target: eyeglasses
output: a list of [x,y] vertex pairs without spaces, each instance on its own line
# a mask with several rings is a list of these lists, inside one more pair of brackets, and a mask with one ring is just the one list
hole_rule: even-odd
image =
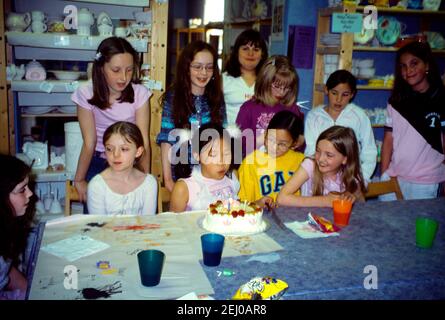
[[280,90],[286,92],[287,92],[292,89],[290,88],[292,87],[286,86],[281,86],[274,82],[273,84],[272,82],[272,88],[277,89],[275,90]]
[[280,150],[285,151],[292,147],[292,142],[287,143],[283,142],[277,142],[275,138],[273,137],[269,137],[268,135],[267,140],[267,144],[270,145],[276,145],[277,150],[278,149],[282,149]]
[[191,64],[190,67],[193,71],[198,72],[203,71],[204,69],[208,72],[213,72],[214,68],[214,66],[212,65],[195,64]]

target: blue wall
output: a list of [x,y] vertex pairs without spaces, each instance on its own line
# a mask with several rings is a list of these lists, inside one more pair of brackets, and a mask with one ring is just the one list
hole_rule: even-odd
[[[305,1],[287,0],[284,21],[285,25],[284,30],[285,30],[284,41],[272,41],[270,50],[270,54],[282,54],[287,55],[288,39],[288,29],[289,25],[311,26],[316,27],[317,25],[318,8],[328,7],[328,0],[317,0]],[[300,86],[298,98],[298,101],[305,101],[309,99],[310,103],[304,105],[310,107],[312,104],[312,94],[314,74],[314,69],[296,69],[300,78]],[[315,56],[315,47],[314,49],[314,58]],[[314,45],[316,45],[316,41],[314,41]]]

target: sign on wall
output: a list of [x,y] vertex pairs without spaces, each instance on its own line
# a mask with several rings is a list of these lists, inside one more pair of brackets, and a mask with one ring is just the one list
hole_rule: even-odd
[[312,69],[313,67],[314,46],[315,42],[315,27],[306,26],[290,25],[289,30],[288,57],[292,59],[292,63],[296,68],[301,69]]
[[283,41],[284,39],[284,18],[285,0],[273,0],[272,5],[272,21],[271,40],[274,41]]

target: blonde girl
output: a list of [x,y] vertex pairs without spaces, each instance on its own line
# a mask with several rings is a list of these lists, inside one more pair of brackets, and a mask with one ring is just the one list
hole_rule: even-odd
[[[295,173],[289,181],[281,190],[278,196],[277,201],[279,205],[305,207],[332,207],[332,201],[338,198],[346,198],[352,201],[358,199],[362,199],[365,192],[365,186],[360,166],[357,140],[352,129],[340,126],[333,126],[321,133],[317,141],[315,155],[315,159],[306,158],[301,165],[300,169]],[[301,196],[295,195],[295,192],[301,188]]]
[[[255,138],[251,143],[243,143],[243,157],[264,144],[264,134],[271,119],[276,113],[284,110],[288,110],[294,113],[302,120],[304,116],[296,102],[298,91],[299,79],[295,69],[286,56],[277,55],[269,57],[265,62],[259,72],[255,84],[255,96],[250,100],[244,103],[241,107],[237,117],[236,124],[240,128],[244,135],[246,135],[246,130],[250,130],[253,134]],[[302,142],[303,136],[301,136],[299,141]]]

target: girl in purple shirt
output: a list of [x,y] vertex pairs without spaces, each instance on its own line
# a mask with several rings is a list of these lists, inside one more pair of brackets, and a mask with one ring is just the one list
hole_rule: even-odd
[[[250,153],[264,144],[264,135],[270,121],[276,113],[285,110],[289,110],[296,114],[302,121],[304,116],[296,103],[299,79],[295,69],[286,56],[276,55],[267,59],[258,74],[255,84],[255,93],[254,98],[244,103],[241,107],[236,120],[237,126],[241,129],[243,136],[243,158]],[[299,139],[299,145],[303,144],[304,139],[302,134]]]

